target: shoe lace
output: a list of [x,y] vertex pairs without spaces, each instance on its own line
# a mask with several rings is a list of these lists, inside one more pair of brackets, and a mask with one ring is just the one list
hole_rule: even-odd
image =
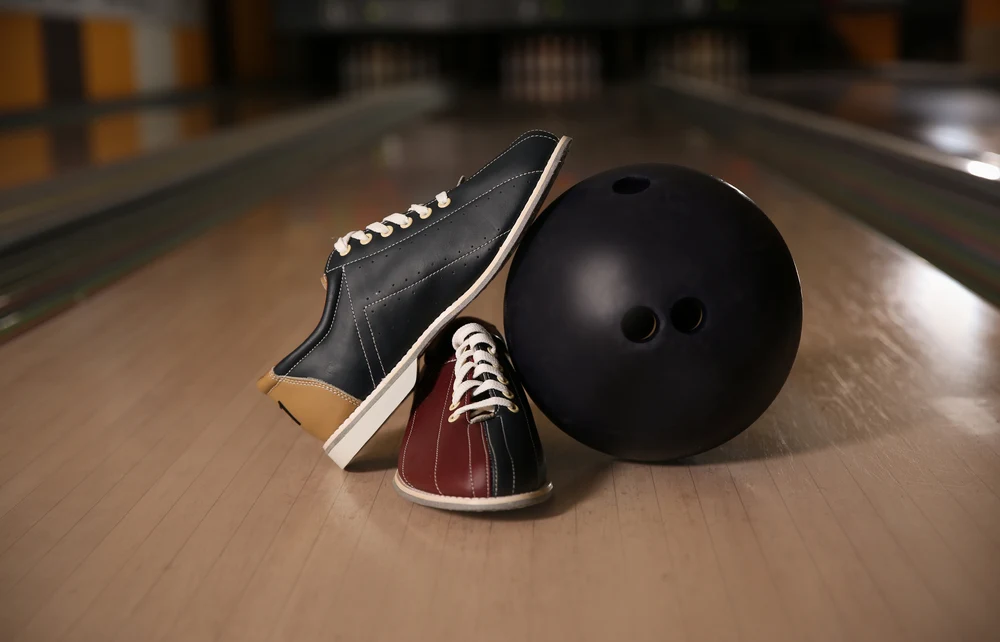
[[[456,351],[455,382],[452,392],[451,414],[447,420],[454,423],[465,411],[470,413],[469,423],[477,423],[492,418],[500,406],[506,407],[513,412],[518,412],[519,408],[513,401],[514,396],[508,387],[509,382],[504,375],[502,368],[496,357],[496,345],[492,336],[484,327],[476,323],[469,323],[460,327],[453,335],[452,344]],[[469,403],[461,405],[461,400],[468,391],[472,392]],[[484,395],[495,390],[499,395],[476,400],[474,398]]]
[[[391,235],[394,229],[391,225],[396,225],[403,229],[408,228],[413,222],[412,217],[408,216],[409,211],[418,214],[421,219],[426,219],[433,213],[432,208],[421,204],[411,204],[407,213],[393,213],[386,217],[380,222],[374,222],[370,224],[363,230],[352,231],[336,240],[334,247],[341,256],[346,256],[351,250],[350,240],[355,239],[363,245],[370,243],[373,237],[371,233],[377,233],[384,238]],[[447,192],[443,191],[435,196],[439,208],[447,207],[451,202]]]

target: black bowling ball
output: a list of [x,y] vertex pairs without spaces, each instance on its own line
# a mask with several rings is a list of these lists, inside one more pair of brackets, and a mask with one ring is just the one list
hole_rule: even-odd
[[798,349],[802,320],[801,290],[796,268],[787,246],[771,221],[749,198],[728,183],[688,168],[657,163],[618,168],[595,175],[570,188],[544,211],[521,244],[512,263],[505,296],[505,328],[512,357],[527,390],[542,412],[566,433],[592,448],[628,460],[664,461],[697,454],[724,443],[751,425],[771,405],[787,378]]

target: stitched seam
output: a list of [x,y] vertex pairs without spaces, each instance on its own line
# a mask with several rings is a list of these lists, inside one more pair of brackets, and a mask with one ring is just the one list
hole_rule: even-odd
[[529,135],[519,139],[516,141],[498,156],[470,177],[468,180],[471,180],[487,169],[505,155],[524,142],[533,138],[543,138],[558,143],[558,141],[554,136],[550,135],[545,136],[535,134],[537,135]]
[[480,434],[484,449],[484,455],[486,459],[486,488],[487,496],[489,496],[491,485],[491,477],[493,480],[492,486],[494,487],[493,496],[496,496],[496,487],[495,475],[491,475],[492,458],[486,444],[486,437],[483,436],[487,431],[485,427],[481,427]]
[[363,311],[370,331],[372,340],[382,372],[384,378],[386,374],[385,368],[380,355],[375,338],[375,336],[367,311],[367,306]]
[[553,142],[558,143],[558,138],[550,132],[538,129],[540,130],[531,130],[524,132],[517,138],[502,152],[474,174],[470,178],[477,176],[511,150],[525,140],[533,135],[540,134],[542,135],[537,137],[545,138]]
[[[399,240],[387,246],[376,251],[339,266],[341,269],[356,262],[364,260],[381,252],[386,251],[399,244],[407,241],[413,238],[445,220],[452,215],[462,210],[505,184],[528,175],[537,174],[542,174],[545,170],[535,170],[537,171],[526,172],[513,177],[495,186],[489,190],[481,194],[471,201],[436,219],[430,224],[422,228],[410,236]],[[329,273],[329,263],[333,256],[332,252],[327,264],[327,270]]]
[[[440,445],[440,441],[445,411],[448,406],[447,403],[448,395],[446,394],[445,403],[442,404],[441,417],[439,421],[439,428],[438,432],[435,452],[434,475],[434,479],[435,487],[439,493],[443,494],[439,486],[437,477],[438,469]],[[452,372],[449,385],[447,389],[448,391],[452,390],[452,386],[455,378],[454,370]]]
[[[335,303],[335,307],[331,321],[328,329],[321,340],[316,344],[301,358],[290,368],[286,375],[291,375],[295,368],[304,360],[320,345],[327,339],[335,323],[339,306],[339,302],[341,297],[342,289],[338,287],[337,299]],[[342,275],[342,281],[344,275]]]
[[535,129],[533,130],[529,130],[522,133],[522,136],[529,134],[533,134],[537,133],[549,135],[554,140],[558,140],[558,137],[553,133],[547,130],[541,129]]
[[373,386],[377,387],[368,357],[365,348],[363,344],[363,340],[360,333],[360,329],[357,320],[356,313],[353,307],[353,303],[346,277],[346,271],[342,265],[342,281],[347,291],[357,333],[371,378]]
[[485,436],[488,441],[489,451],[491,459],[492,471],[494,474],[492,475],[493,481],[493,496],[499,496],[499,488],[498,475],[496,475],[496,469],[498,465],[496,457],[495,448],[493,447],[492,440],[489,430],[489,424],[492,418],[484,422],[484,430]]
[[[483,422],[483,429],[485,433],[485,437],[488,441],[489,451],[491,457],[490,461],[495,470],[498,465],[495,450],[492,443],[492,438],[489,432],[489,424],[493,418],[491,418]],[[498,475],[494,474],[493,477],[493,496],[499,496],[498,481]],[[495,397],[495,391],[490,391],[490,398]]]
[[519,141],[528,136],[532,134],[542,134],[546,135],[556,142],[559,141],[555,134],[546,130],[540,129],[535,129],[533,130],[528,130],[524,132],[509,145],[508,149],[516,145]]
[[[491,421],[497,417],[496,413],[495,415],[484,422],[484,429],[489,445],[489,451],[492,457],[492,463],[494,475],[493,476],[494,484],[493,482],[494,496],[499,496],[499,488],[498,473],[497,475],[499,465],[495,448],[492,443],[492,438],[489,432],[489,425]],[[496,390],[492,390],[488,393],[490,398],[495,398],[499,396]]]
[[451,262],[432,272],[411,284],[399,290],[384,297],[380,298],[365,306],[365,310],[383,301],[398,295],[406,290],[415,286],[454,264],[473,253],[487,246],[506,235],[509,234],[509,229],[480,246],[471,250],[465,254],[461,255]]
[[466,429],[468,446],[469,464],[469,472],[470,486],[473,498],[476,498],[476,496],[473,475],[472,456],[471,447],[471,425],[466,417]]
[[501,430],[508,456],[511,464],[512,476],[512,485],[511,492],[513,495],[516,491],[516,470],[513,458],[509,446],[502,417],[502,416],[498,414],[501,425]]
[[361,401],[334,387],[324,382],[309,379],[293,378],[289,378],[285,376],[277,375],[270,375],[279,383],[275,386],[285,383],[292,385],[307,386],[320,388],[331,392],[356,406],[360,405]]
[[550,137],[554,142],[558,142],[558,137],[554,134],[546,130],[540,129],[536,129],[534,130],[529,130],[522,133],[520,138],[516,140],[515,139],[515,143],[522,137],[524,137],[530,134],[544,134]]
[[405,470],[406,455],[409,442],[416,425],[415,419],[418,408],[418,406],[414,405],[410,420],[410,424],[408,427],[400,464],[400,473],[404,482],[410,484],[406,477]]

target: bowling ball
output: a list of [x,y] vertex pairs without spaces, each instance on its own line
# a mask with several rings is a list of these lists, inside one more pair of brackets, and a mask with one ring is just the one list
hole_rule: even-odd
[[788,376],[799,345],[802,320],[801,288],[793,258],[774,224],[746,195],[722,180],[685,167],[645,163],[606,171],[574,185],[545,209],[522,242],[512,262],[505,293],[504,320],[511,355],[528,392],[542,412],[571,437],[595,449],[627,460],[664,461],[694,455],[722,444],[750,426],[772,403]]

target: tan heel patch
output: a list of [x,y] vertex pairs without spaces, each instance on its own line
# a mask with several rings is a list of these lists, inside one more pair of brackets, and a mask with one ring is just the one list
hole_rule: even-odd
[[339,428],[361,403],[359,400],[328,384],[317,380],[277,376],[271,371],[257,382],[258,389],[277,402],[303,429],[324,442]]
[[268,394],[273,387],[281,380],[271,371],[270,371],[256,382],[256,386],[261,393]]

